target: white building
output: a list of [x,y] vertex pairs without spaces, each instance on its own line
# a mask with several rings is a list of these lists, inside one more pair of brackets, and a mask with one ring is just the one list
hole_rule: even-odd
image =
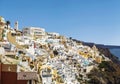
[[53,32],[49,32],[48,35],[53,36],[60,36],[60,34],[58,33]]
[[0,28],[4,29],[3,28],[5,27],[5,23],[6,23],[4,18],[1,16],[0,17]]
[[25,36],[29,36],[33,38],[35,37],[40,38],[44,38],[45,36],[45,29],[37,27],[27,27],[23,28],[23,35]]
[[0,55],[3,55],[4,57],[5,51],[5,50],[0,44]]
[[41,73],[42,80],[42,84],[51,84],[52,82],[52,75],[50,70],[49,72],[46,68],[45,70],[42,70]]

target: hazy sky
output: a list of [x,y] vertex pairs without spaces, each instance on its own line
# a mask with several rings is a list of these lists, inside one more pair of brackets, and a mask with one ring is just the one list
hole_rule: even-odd
[[63,35],[75,38],[83,41],[99,43],[104,44],[116,45],[120,45],[120,0],[0,0],[0,16],[3,16],[6,20],[10,20],[11,22],[11,24],[12,28],[15,21],[19,21],[19,28],[21,29],[24,27],[29,26],[42,27],[46,29],[46,31],[51,32],[57,32]]

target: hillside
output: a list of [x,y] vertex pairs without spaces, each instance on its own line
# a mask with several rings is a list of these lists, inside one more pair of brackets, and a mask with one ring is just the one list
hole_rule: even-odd
[[[3,64],[17,65],[17,70],[16,72],[18,75],[22,73],[27,74],[25,73],[34,74],[34,78],[32,77],[33,76],[26,78],[35,82],[35,84],[98,84],[120,84],[120,62],[117,57],[111,54],[108,48],[98,47],[97,45],[93,44],[94,45],[89,44],[70,38],[63,36],[58,33],[52,32],[46,32],[44,28],[34,27],[26,27],[21,31],[20,32],[18,28],[12,29],[11,27],[7,28],[5,26],[7,25],[2,25],[5,27],[2,27],[4,36],[0,42],[0,62]],[[19,80],[19,76],[18,79],[16,80]]]

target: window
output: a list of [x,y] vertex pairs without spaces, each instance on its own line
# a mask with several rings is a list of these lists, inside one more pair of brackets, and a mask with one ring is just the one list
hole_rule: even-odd
[[34,32],[34,34],[42,34],[42,32]]

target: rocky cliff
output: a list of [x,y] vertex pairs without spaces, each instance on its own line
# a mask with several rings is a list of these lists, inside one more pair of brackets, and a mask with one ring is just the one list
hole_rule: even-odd
[[[120,84],[120,62],[118,57],[113,55],[110,51],[109,49],[112,48],[119,48],[119,46],[112,46],[98,45],[96,43],[96,47],[97,47],[101,54],[103,54],[111,60],[112,61],[106,62],[104,61],[98,65],[98,67],[93,69],[88,75],[88,78],[89,76],[91,80],[88,82],[91,84]],[[94,43],[85,43],[85,45],[87,45],[91,47],[91,46],[95,45]]]

